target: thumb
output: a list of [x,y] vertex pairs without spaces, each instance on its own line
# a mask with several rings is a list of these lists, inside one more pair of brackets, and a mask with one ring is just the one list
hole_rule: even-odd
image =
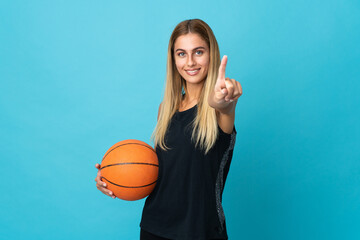
[[226,84],[224,79],[218,78],[215,85],[215,91],[220,92],[221,92],[225,89],[226,91]]
[[221,99],[225,98],[226,95],[227,97],[228,91],[226,87],[225,81],[218,80],[218,81],[215,87],[215,91],[214,92],[217,99]]

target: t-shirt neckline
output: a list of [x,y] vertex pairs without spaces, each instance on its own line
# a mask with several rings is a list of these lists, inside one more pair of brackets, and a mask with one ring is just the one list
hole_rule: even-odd
[[188,109],[181,111],[177,110],[177,113],[181,113],[179,114],[187,112],[191,110],[192,110],[197,107],[198,104],[195,104],[194,106]]

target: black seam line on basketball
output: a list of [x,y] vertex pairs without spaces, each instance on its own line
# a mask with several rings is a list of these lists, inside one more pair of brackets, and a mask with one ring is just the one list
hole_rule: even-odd
[[114,183],[110,181],[104,177],[101,177],[110,183],[117,186],[125,188],[139,188],[146,187],[152,185],[157,182],[157,180],[152,183],[146,185],[138,186],[125,186]]
[[150,163],[145,163],[131,162],[128,162],[124,163],[119,163],[107,165],[100,168],[100,170],[101,170],[107,167],[119,165],[138,164],[145,165],[149,165],[159,167],[159,165]]
[[153,148],[150,147],[140,143],[126,143],[122,144],[118,146],[117,146],[112,149],[104,156],[102,160],[104,160],[107,155],[115,149],[122,146],[127,145],[134,144],[143,146],[148,148],[154,152],[156,153]]

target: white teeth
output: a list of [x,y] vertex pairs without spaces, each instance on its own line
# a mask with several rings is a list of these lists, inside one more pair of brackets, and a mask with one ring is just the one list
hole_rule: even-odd
[[195,73],[200,70],[191,70],[193,71],[187,71],[187,72],[191,73]]

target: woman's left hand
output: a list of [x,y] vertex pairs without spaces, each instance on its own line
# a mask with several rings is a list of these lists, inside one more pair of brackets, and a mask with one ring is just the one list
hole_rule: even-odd
[[227,61],[227,56],[223,56],[219,69],[218,77],[213,91],[209,94],[208,102],[210,106],[217,110],[217,120],[218,124],[222,131],[229,134],[233,132],[234,128],[235,115],[235,111],[237,100],[242,94],[242,88],[239,82],[233,79],[227,78],[225,76],[225,72]]
[[234,79],[226,78],[225,75],[225,71],[228,57],[226,55],[222,58],[221,63],[219,69],[218,77],[215,85],[214,94],[214,101],[218,104],[222,104],[229,105],[225,103],[229,103],[234,101],[238,99],[242,94],[242,88],[240,83]]

